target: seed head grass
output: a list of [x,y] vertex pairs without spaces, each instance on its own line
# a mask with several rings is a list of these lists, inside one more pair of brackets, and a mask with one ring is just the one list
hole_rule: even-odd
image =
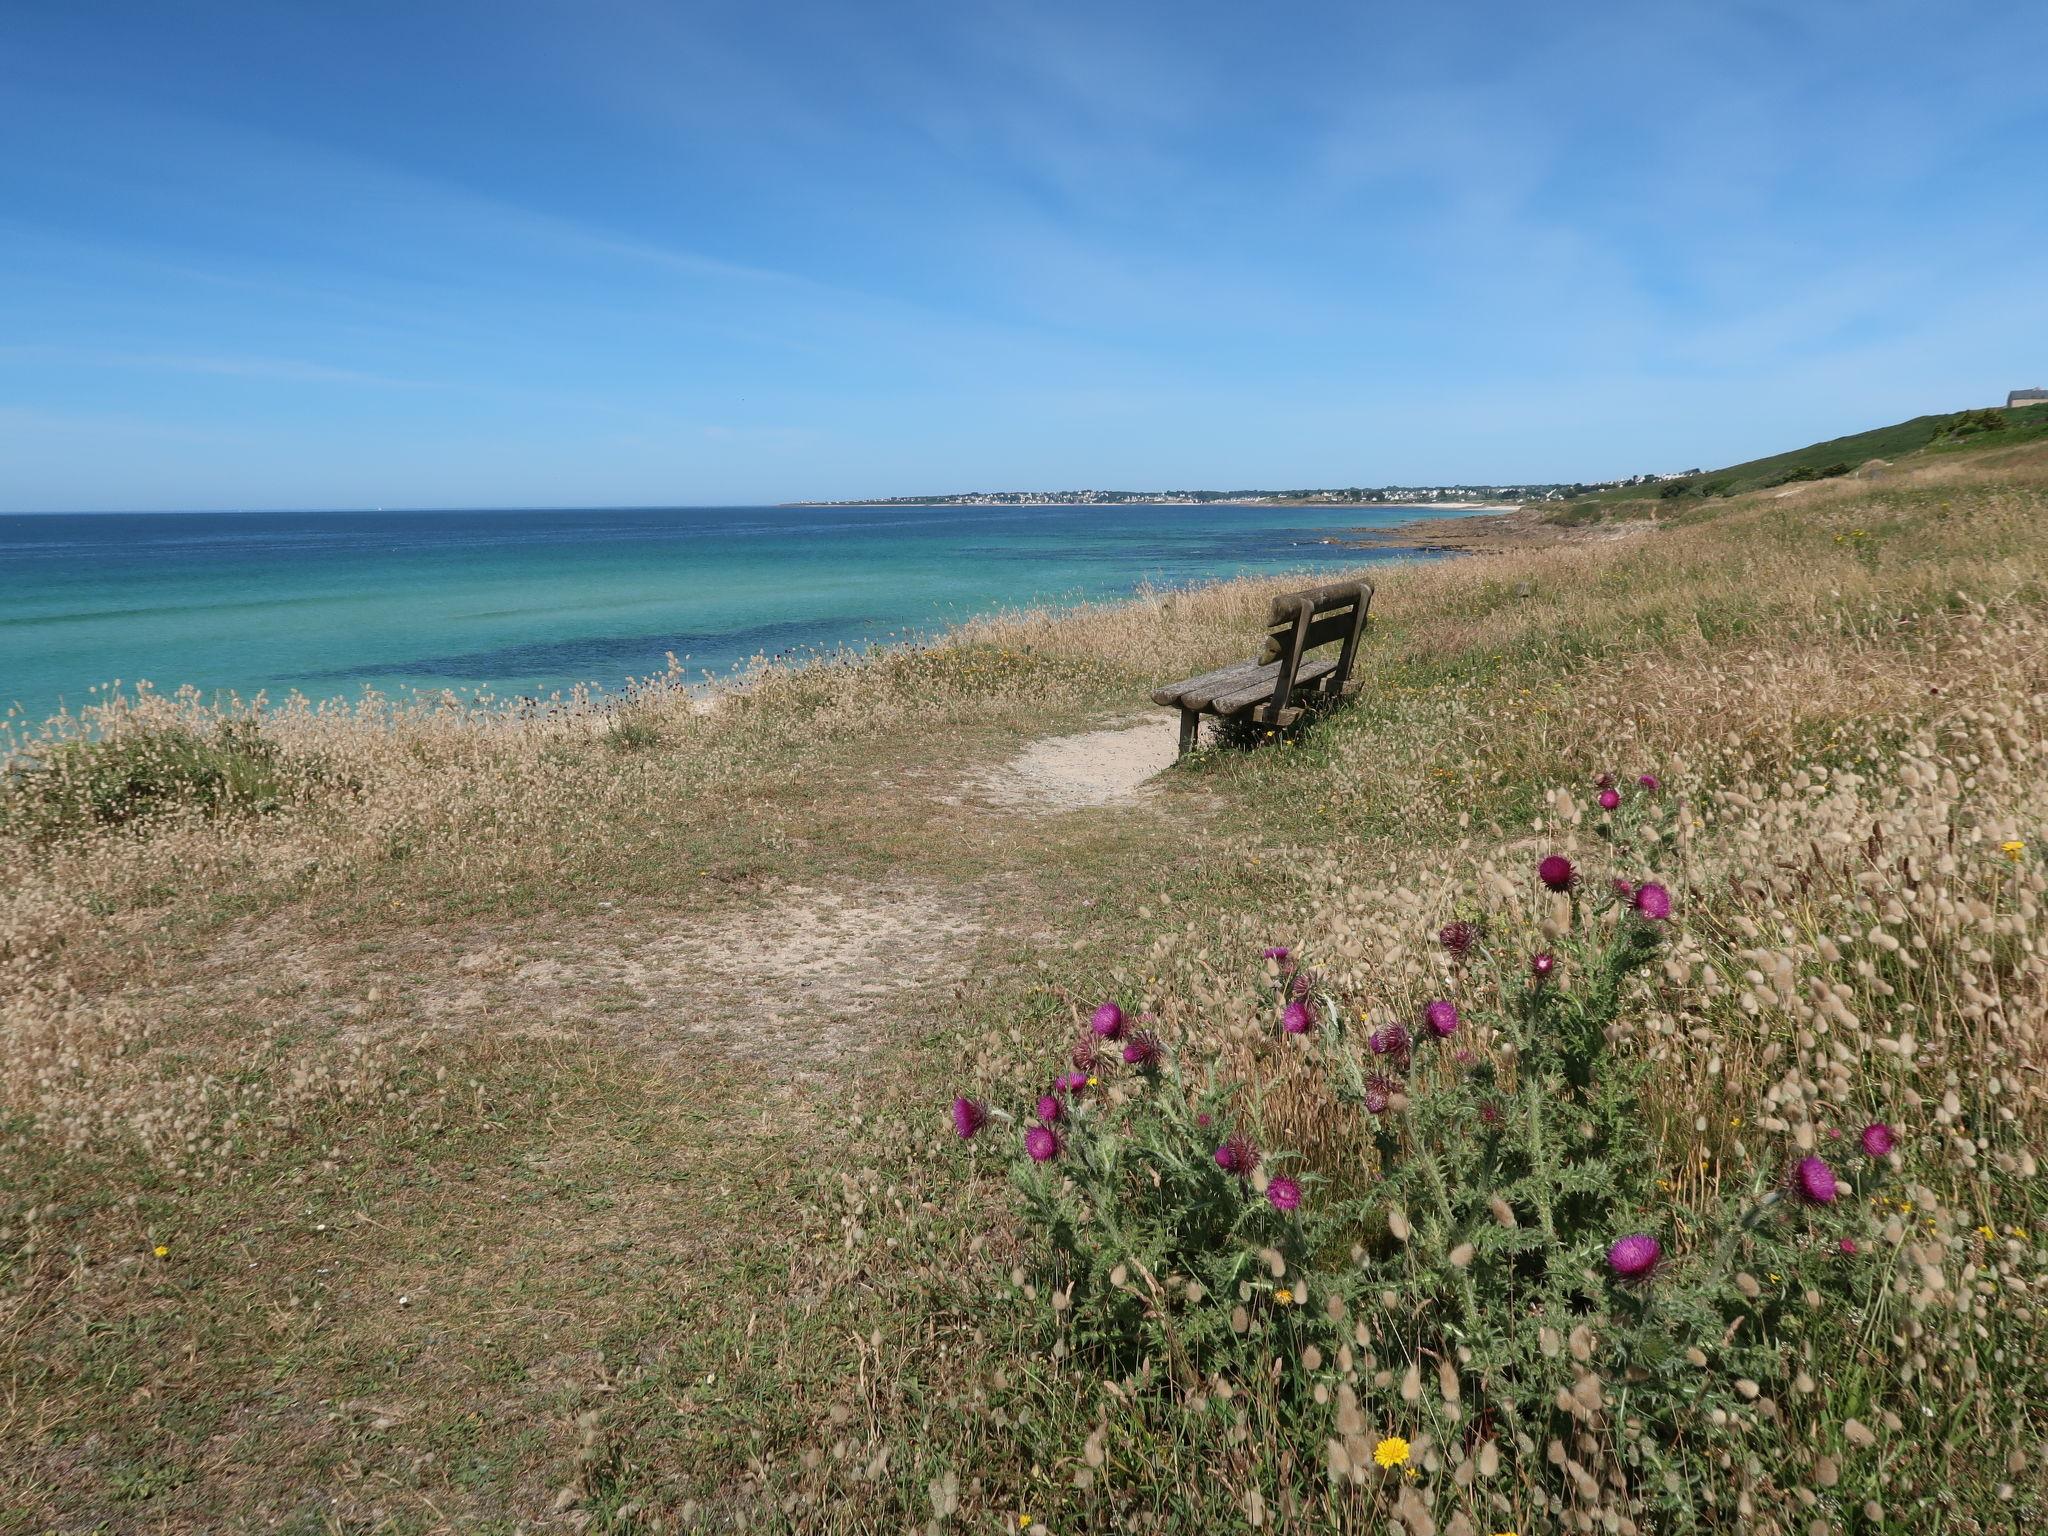
[[[241,1529],[316,1518],[338,1528],[848,1529],[1823,1530],[2026,1527],[2043,1516],[2048,1006],[2042,827],[2048,820],[2048,453],[2018,449],[1713,503],[1572,545],[1382,569],[1357,700],[1278,746],[1206,745],[1141,808],[1031,817],[975,803],[973,778],[1031,736],[1114,719],[1157,684],[1251,654],[1275,581],[1243,581],[1074,611],[1001,614],[923,646],[760,667],[714,698],[675,668],[624,695],[502,708],[449,699],[218,701],[134,689],[14,736],[0,784],[0,1470],[29,1528]],[[907,871],[984,926],[903,990],[868,990],[838,1050],[808,989],[720,925],[807,890],[866,891]],[[604,988],[541,985],[597,946],[622,957]],[[646,987],[659,955],[686,956],[690,1002]]]

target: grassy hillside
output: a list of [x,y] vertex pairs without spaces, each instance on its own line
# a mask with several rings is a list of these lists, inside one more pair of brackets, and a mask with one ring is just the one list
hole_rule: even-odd
[[1725,496],[1850,473],[1875,458],[1895,463],[1915,456],[2014,446],[2048,437],[2048,405],[2015,410],[1989,409],[1923,417],[1656,485],[1608,490],[1575,500],[1563,515],[1567,521],[1585,521],[1592,506],[1604,509],[1625,502]]
[[[1157,682],[1249,653],[1273,583],[1248,582],[1067,616],[1021,615],[854,664],[771,671],[709,712],[657,689],[623,712],[502,719],[392,706],[221,719],[189,701],[132,701],[16,756],[0,797],[0,1532],[874,1531],[1956,1532],[2034,1528],[2048,1510],[2048,933],[2048,443],[1726,500],[1539,551],[1382,569],[1360,699],[1288,744],[1201,753],[1141,804],[1062,810],[992,789],[1026,742],[1129,718]],[[1083,1075],[1026,1150],[1024,1130],[1082,1045]],[[1111,1041],[1091,1021],[1107,999],[1129,1016]]]

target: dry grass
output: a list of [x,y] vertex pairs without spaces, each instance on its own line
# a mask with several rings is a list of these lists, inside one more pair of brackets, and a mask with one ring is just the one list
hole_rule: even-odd
[[[1588,775],[1656,768],[1686,806],[1677,844],[1640,852],[1688,893],[1674,971],[1631,1017],[1631,1047],[1652,1058],[1676,1206],[1883,1100],[1924,1129],[1912,1210],[1871,1216],[1903,1284],[1850,1377],[1781,1410],[1779,1459],[1728,1475],[1729,1516],[1857,1525],[1864,1499],[1908,1512],[1952,1475],[1974,1520],[2035,1496],[2042,1425],[2011,1408],[2047,1391],[2032,1325],[2043,1264],[2031,1153],[2042,1137],[2043,543],[2048,459],[2036,448],[1735,502],[1640,537],[1385,571],[1363,701],[1290,747],[1205,756],[1146,808],[1022,814],[960,792],[1034,736],[1113,720],[1156,681],[1243,655],[1275,583],[1244,582],[1065,615],[1004,615],[924,650],[760,676],[711,710],[660,684],[615,714],[578,707],[515,720],[398,704],[243,711],[298,775],[273,805],[163,804],[141,823],[0,831],[0,1468],[0,1530],[711,1528],[889,1529],[1030,1515],[1055,1529],[1227,1527],[1269,1501],[1275,1518],[1381,1528],[1369,1489],[1330,1493],[1316,1447],[1211,1440],[1138,1392],[1046,1366],[1032,1309],[992,1300],[1026,1249],[995,1183],[964,1177],[930,1106],[963,1077],[1036,1082],[1079,1005],[1105,986],[1161,1014],[1177,1047],[1272,1085],[1272,1131],[1321,1164],[1357,1163],[1358,1125],[1260,1026],[1241,956],[1287,937],[1351,1007],[1405,1017],[1444,977],[1423,937],[1457,908],[1532,942],[1556,916],[1525,895],[1531,851],[1592,846]],[[219,726],[190,699],[146,697],[20,745],[16,764],[58,762],[66,740],[149,741]],[[1875,1423],[1875,1447],[1829,1440],[1875,1382],[1963,1408],[1932,1441]],[[804,893],[898,921],[881,939],[812,927]],[[1461,1495],[1447,1454],[1427,1489],[1448,1513]],[[859,977],[816,1005],[803,980]],[[1523,1532],[1565,1516],[1520,1504]]]

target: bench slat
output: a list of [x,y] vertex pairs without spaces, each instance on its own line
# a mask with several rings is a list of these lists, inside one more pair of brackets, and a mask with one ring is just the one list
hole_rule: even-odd
[[1182,707],[1203,711],[1212,710],[1219,696],[1251,693],[1260,697],[1270,697],[1276,685],[1280,668],[1280,663],[1264,664],[1248,663],[1228,676],[1221,675],[1197,688],[1185,691],[1181,695]]
[[1154,702],[1163,705],[1203,708],[1218,691],[1232,691],[1250,685],[1262,670],[1270,676],[1277,676],[1277,665],[1245,660],[1159,689],[1153,695]]
[[[1305,652],[1349,638],[1354,625],[1355,609],[1348,607],[1342,611],[1325,614],[1312,620],[1307,627],[1302,647]],[[1262,662],[1274,661],[1285,655],[1292,642],[1292,622],[1287,627],[1268,635],[1260,657]]]
[[1364,593],[1367,584],[1355,581],[1328,585],[1275,597],[1270,603],[1268,627],[1291,625],[1305,603],[1316,616],[1335,608],[1350,608]]
[[[1272,699],[1280,668],[1279,662],[1260,669],[1265,675],[1258,683],[1229,692],[1219,692],[1210,698],[1209,707],[1220,715],[1229,715]],[[1296,675],[1295,686],[1298,691],[1315,682],[1334,670],[1336,662],[1333,657],[1303,663]]]

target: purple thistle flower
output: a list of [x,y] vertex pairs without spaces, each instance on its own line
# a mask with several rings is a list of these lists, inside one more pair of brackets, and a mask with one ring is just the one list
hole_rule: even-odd
[[1085,1087],[1086,1074],[1096,1069],[1101,1063],[1101,1056],[1093,1036],[1083,1035],[1075,1043],[1070,1052],[1070,1062],[1081,1074]]
[[1637,783],[1645,790],[1655,794],[1661,787],[1661,782],[1655,774],[1645,773],[1638,776]]
[[1234,1134],[1215,1149],[1214,1158],[1219,1168],[1240,1178],[1249,1178],[1259,1163],[1259,1154],[1255,1145],[1243,1134]]
[[1291,956],[1291,949],[1284,945],[1275,945],[1264,948],[1263,958],[1284,962]]
[[1671,915],[1671,894],[1655,881],[1646,881],[1636,888],[1636,893],[1628,898],[1628,903],[1644,918],[1649,918],[1653,924],[1659,924]]
[[1538,866],[1538,877],[1544,885],[1555,892],[1568,892],[1578,884],[1578,873],[1571,860],[1560,854],[1552,854],[1541,860]]
[[1531,973],[1540,982],[1550,978],[1556,966],[1555,956],[1547,951],[1535,955],[1531,961]]
[[1119,1039],[1123,1033],[1125,1021],[1123,1011],[1114,1001],[1102,1003],[1095,1011],[1091,1020],[1091,1027],[1096,1036],[1111,1040]]
[[1398,1023],[1393,1023],[1371,1033],[1368,1038],[1368,1047],[1374,1055],[1401,1055],[1409,1049],[1411,1039],[1406,1027]]
[[1026,1130],[1024,1141],[1027,1153],[1034,1162],[1045,1163],[1058,1156],[1063,1146],[1062,1140],[1056,1131],[1049,1126],[1039,1125]]
[[1438,941],[1456,959],[1464,959],[1475,946],[1478,938],[1478,931],[1472,923],[1460,920],[1448,924],[1438,932]]
[[1838,1242],[1838,1250],[1845,1255],[1855,1255],[1859,1250],[1858,1245],[1853,1238],[1845,1237]]
[[1294,1211],[1301,1204],[1302,1192],[1298,1182],[1286,1177],[1275,1177],[1269,1181],[1266,1193],[1267,1200],[1275,1209],[1284,1212]]
[[1460,1048],[1454,1055],[1454,1061],[1461,1066],[1471,1066],[1476,1059],[1474,1052],[1468,1048]]
[[1382,1114],[1389,1108],[1396,1086],[1394,1080],[1383,1074],[1375,1074],[1366,1081],[1363,1093],[1364,1106],[1372,1114]]
[[1305,969],[1297,972],[1292,977],[1289,988],[1290,995],[1296,1000],[1305,999],[1320,979],[1314,971]]
[[1206,1112],[1200,1112],[1195,1116],[1197,1126],[1201,1128],[1208,1128],[1212,1122],[1212,1116]]
[[1661,1247],[1657,1240],[1647,1234],[1633,1234],[1618,1239],[1610,1247],[1607,1254],[1608,1265],[1614,1274],[1625,1280],[1639,1279],[1649,1274],[1661,1257]]
[[1483,1124],[1490,1128],[1498,1125],[1501,1118],[1501,1114],[1498,1104],[1491,1099],[1481,1104],[1479,1111],[1480,1118]]
[[1618,878],[1611,880],[1611,888],[1617,899],[1624,903],[1632,903],[1636,893],[1636,888],[1631,882]]
[[1436,1000],[1428,1003],[1424,1011],[1424,1019],[1427,1027],[1437,1038],[1445,1038],[1453,1034],[1459,1026],[1460,1018],[1458,1010],[1454,1004],[1447,1000]]
[[1860,1144],[1866,1155],[1873,1158],[1879,1158],[1889,1155],[1896,1145],[1896,1135],[1893,1128],[1882,1122],[1873,1122],[1863,1128],[1860,1137]]
[[1297,1000],[1288,1003],[1282,1014],[1281,1027],[1285,1033],[1293,1035],[1307,1034],[1314,1028],[1314,1017],[1305,1002]]
[[1148,1030],[1142,1030],[1132,1035],[1123,1046],[1122,1059],[1126,1064],[1142,1069],[1149,1069],[1157,1065],[1163,1054],[1162,1046],[1156,1034]]
[[965,1097],[955,1097],[952,1108],[953,1123],[957,1134],[963,1139],[972,1139],[985,1125],[989,1117],[989,1110],[986,1103]]
[[1648,882],[1636,889],[1631,900],[1635,911],[1650,921],[1664,921],[1670,917],[1672,906],[1670,894],[1663,885],[1653,882]]
[[1088,1081],[1086,1074],[1077,1071],[1062,1075],[1058,1080],[1057,1086],[1061,1091],[1070,1095],[1078,1095],[1086,1089]]
[[1621,798],[1618,792],[1610,787],[1601,790],[1598,796],[1598,803],[1602,809],[1610,812],[1618,808]]
[[1822,1205],[1833,1203],[1837,1197],[1835,1174],[1828,1163],[1818,1155],[1809,1155],[1799,1160],[1793,1169],[1793,1181],[1797,1194],[1808,1203]]
[[1057,1095],[1049,1094],[1038,1099],[1036,1107],[1037,1118],[1043,1123],[1050,1124],[1061,1119],[1064,1113],[1064,1106],[1062,1101]]

